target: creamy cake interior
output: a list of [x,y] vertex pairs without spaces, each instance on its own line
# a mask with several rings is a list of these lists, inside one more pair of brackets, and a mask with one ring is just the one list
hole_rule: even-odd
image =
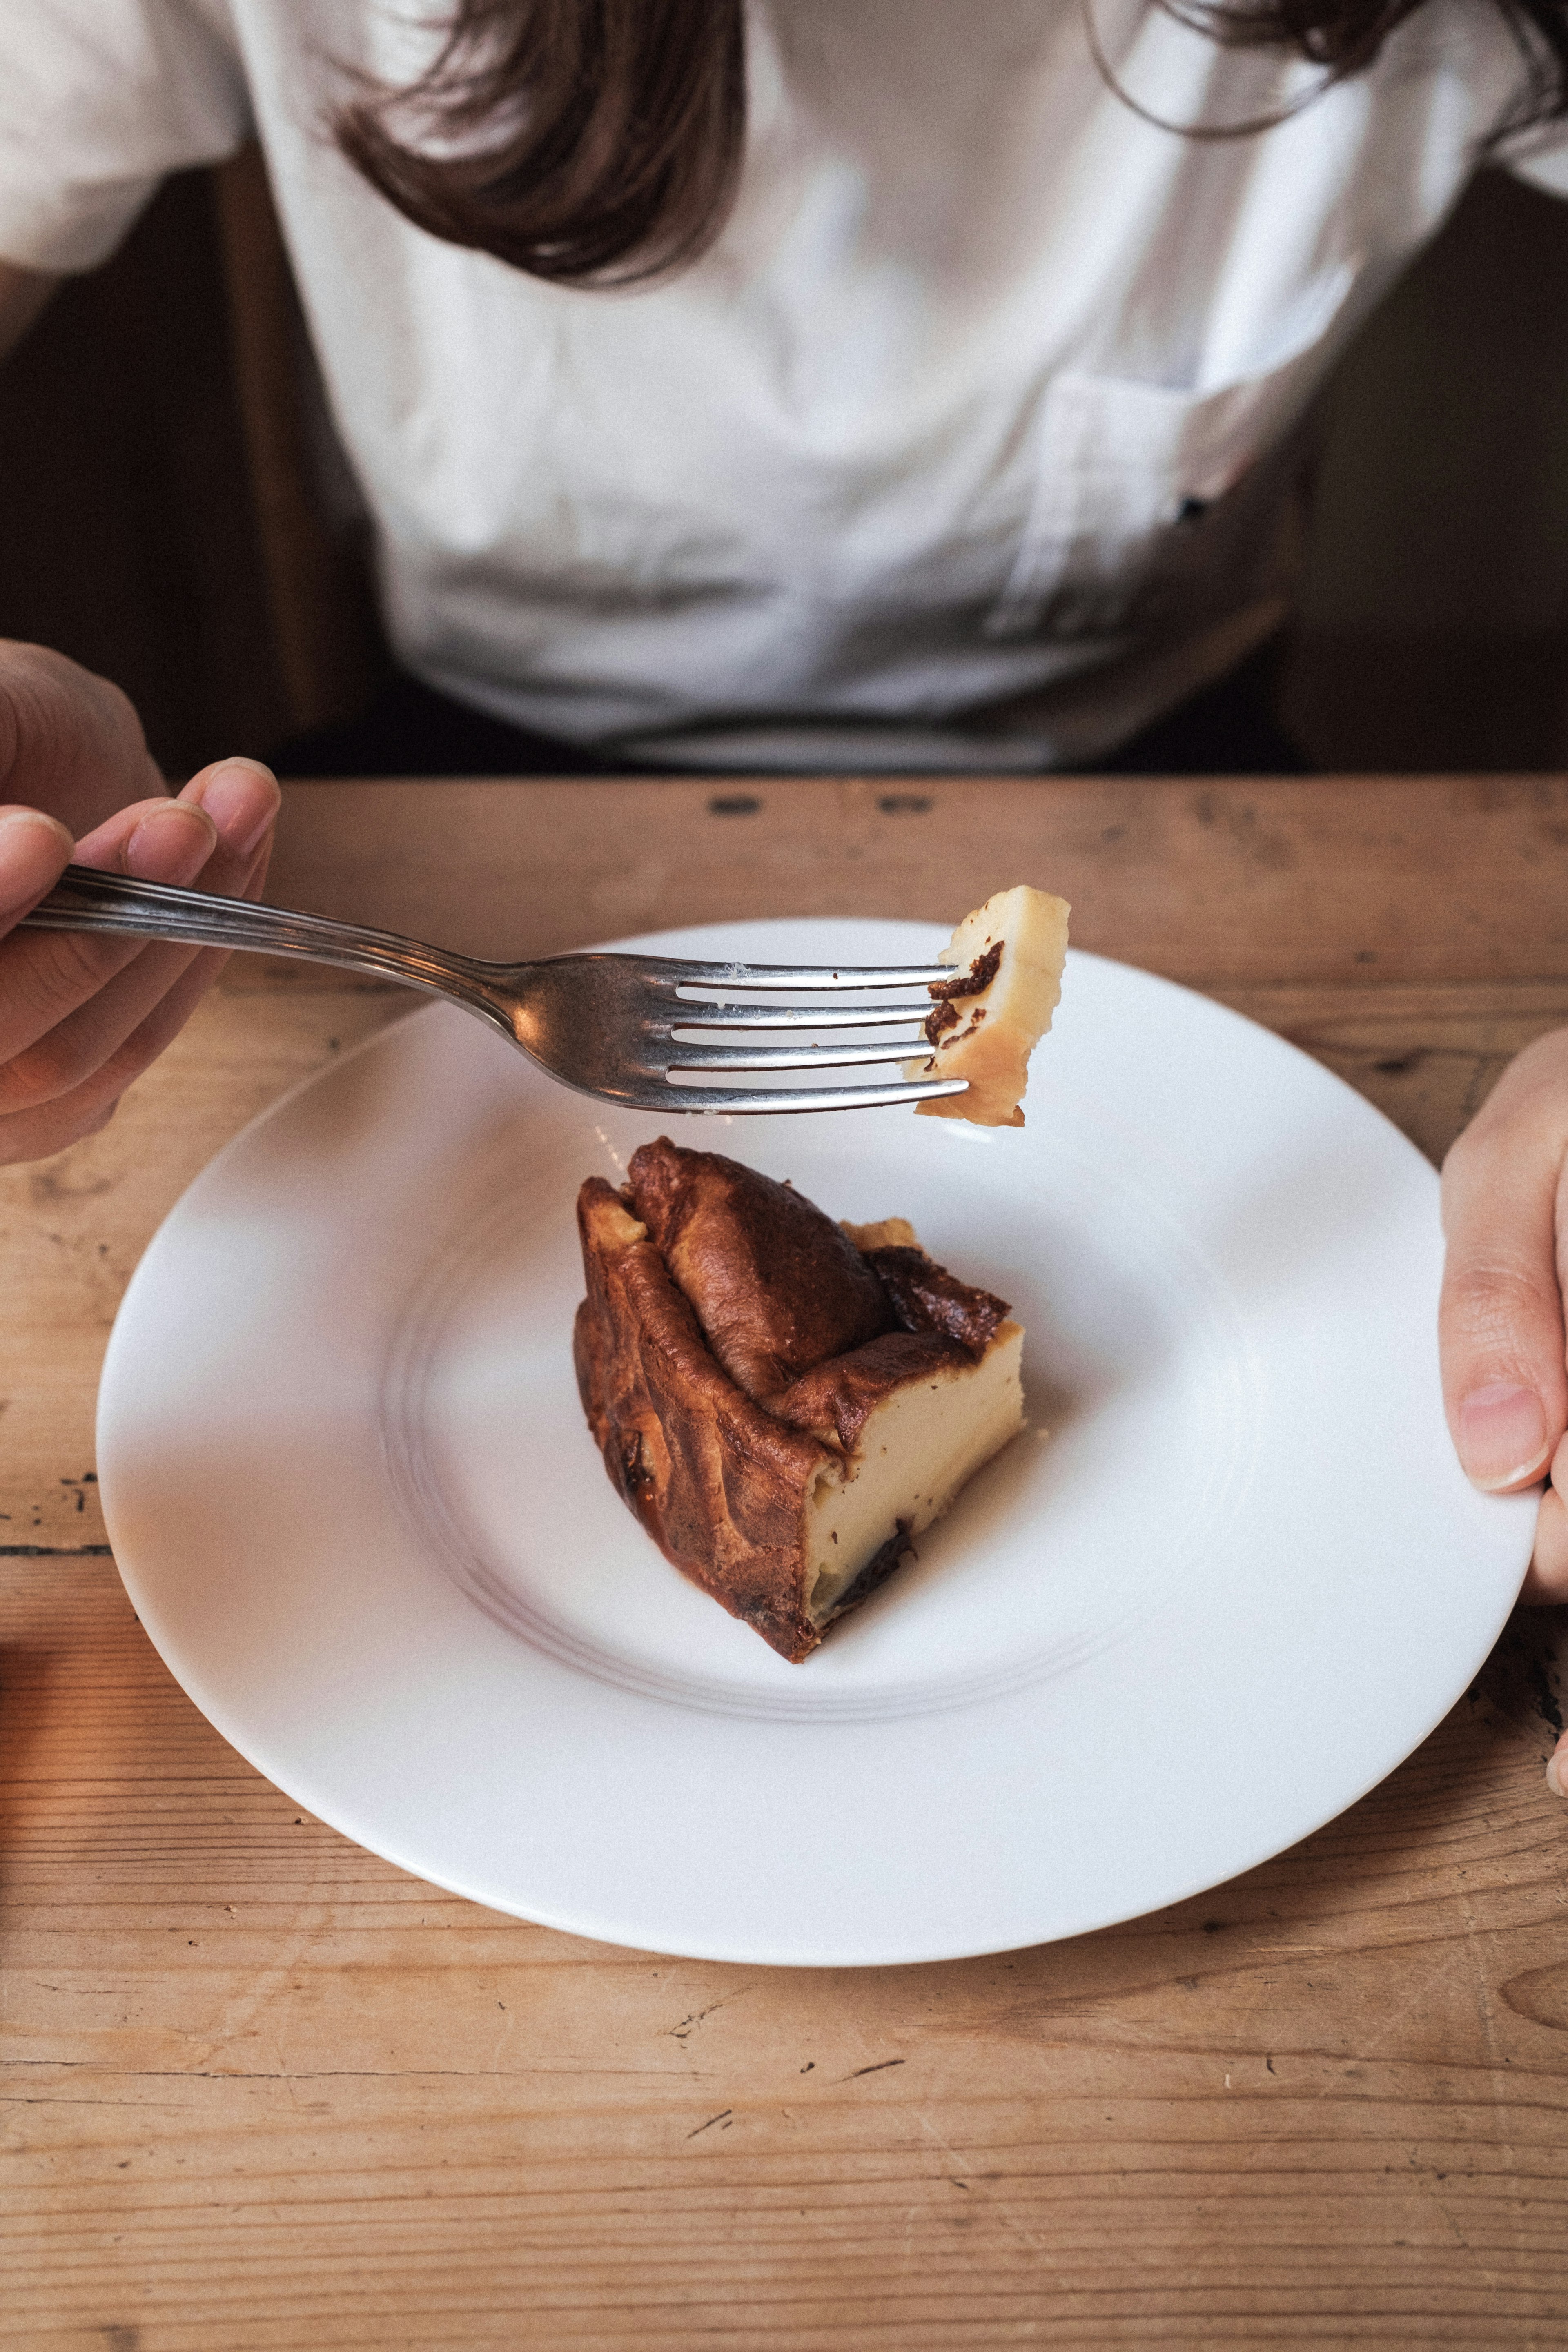
[[868,1416],[854,1452],[823,1466],[806,1504],[806,1608],[815,1624],[825,1627],[889,1546],[916,1536],[943,1515],[972,1475],[1025,1424],[1021,1382],[1023,1328],[1010,1319],[1002,1323],[978,1362],[947,1365],[894,1390]]

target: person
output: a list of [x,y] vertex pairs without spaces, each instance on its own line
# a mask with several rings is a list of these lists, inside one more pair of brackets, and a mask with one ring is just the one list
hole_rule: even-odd
[[[379,723],[453,741],[479,727],[516,767],[1037,773],[1113,763],[1197,709],[1213,716],[1266,654],[1288,611],[1303,479],[1302,415],[1333,360],[1487,159],[1568,194],[1568,0],[452,0],[446,18],[361,0],[54,0],[0,26],[0,344],[22,333],[58,278],[104,259],[163,175],[261,142],[335,433],[374,533],[383,609],[401,674]],[[207,956],[13,928],[68,857],[236,893],[260,889],[278,791],[259,762],[226,759],[168,795],[124,698],[45,648],[0,650],[0,1157],[40,1158],[93,1131],[185,1017],[214,970]],[[1449,1423],[1466,1471],[1489,1491],[1545,1486],[1529,1591],[1568,1598],[1568,1390],[1563,1298],[1568,1226],[1568,1032],[1521,1055],[1447,1161],[1441,1342]]]

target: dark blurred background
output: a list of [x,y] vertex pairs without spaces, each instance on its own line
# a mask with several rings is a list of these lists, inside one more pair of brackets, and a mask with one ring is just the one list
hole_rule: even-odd
[[[41,639],[118,680],[139,704],[155,753],[176,778],[225,751],[252,751],[356,709],[385,664],[366,584],[363,536],[310,390],[301,325],[255,152],[216,172],[168,184],[110,265],[66,286],[0,376],[0,440],[6,456],[0,513],[0,635]],[[1316,411],[1317,495],[1305,583],[1282,689],[1282,714],[1315,768],[1347,772],[1542,770],[1568,766],[1568,205],[1488,172],[1342,362]]]

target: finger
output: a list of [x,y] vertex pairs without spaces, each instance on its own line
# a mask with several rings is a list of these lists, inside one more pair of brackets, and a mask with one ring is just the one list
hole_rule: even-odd
[[111,1095],[101,1099],[94,1090],[85,1089],[68,1097],[40,1107],[37,1110],[0,1118],[0,1167],[44,1160],[99,1132],[110,1122],[117,1108],[119,1098]]
[[[174,1037],[228,960],[226,951],[208,949],[197,951],[134,1030],[131,1031],[110,1054],[99,1075],[100,1087],[109,1086],[117,1096]],[[270,824],[247,866],[226,877],[226,888],[232,896],[258,898],[264,882],[271,846]]]
[[[221,953],[150,942],[133,964],[59,1027],[51,1045],[61,1058],[74,1054],[81,1078],[108,1060],[114,1061],[119,1092],[176,1032],[226,960]],[[228,897],[258,892],[264,879],[280,795],[271,771],[249,759],[232,759],[212,764],[191,780],[176,802],[164,808],[197,808],[212,824],[215,845],[196,878],[202,889]],[[132,1067],[121,1063],[122,1049],[142,1032],[167,991],[180,987],[182,1012]],[[140,826],[124,846],[123,862],[133,865],[142,853],[143,832]]]
[[[199,881],[204,887],[226,895],[244,895],[261,887],[279,799],[276,780],[264,766],[248,759],[216,762],[193,779],[177,801],[145,803],[120,813],[77,846],[79,861],[162,880]],[[179,1017],[163,1028],[162,1043],[174,1034],[222,966],[220,956],[161,943],[132,944],[132,958],[27,1050],[16,1054],[0,1078],[0,1109],[30,1110],[70,1096],[112,1058],[118,1093],[161,1046],[151,1043],[140,1060],[122,1061],[121,1050],[148,1020],[166,992],[194,971],[197,979],[182,994]],[[32,938],[82,941],[87,935],[28,934]],[[210,845],[195,875],[189,872],[201,845]],[[0,965],[0,988],[9,977]]]
[[215,821],[195,803],[164,795],[125,805],[76,843],[75,862],[104,871],[121,873],[136,878],[189,887],[217,845]]
[[181,803],[197,803],[214,823],[216,837],[214,852],[201,877],[201,887],[224,895],[244,895],[247,887],[259,889],[280,803],[279,789],[271,771],[261,762],[246,758],[230,758],[208,766],[193,778],[178,797]]
[[135,708],[118,687],[47,647],[0,639],[0,785],[8,800],[33,803],[41,800],[79,837],[102,816],[132,801],[164,793],[162,777],[149,751]]
[[[176,1035],[227,959],[220,950],[202,950],[187,955],[184,968],[131,1033],[114,1042],[102,1059],[71,1088],[32,1108],[0,1118],[0,1166],[47,1158],[98,1131],[110,1116],[122,1092]],[[233,896],[256,897],[263,885],[271,843],[268,835],[246,868],[232,879]],[[128,986],[142,970],[140,963],[110,983],[102,997],[123,1003]]]
[[1523,1601],[1531,1605],[1552,1605],[1568,1601],[1568,1509],[1559,1490],[1553,1486],[1542,1496],[1537,1525],[1533,1553],[1521,1597]]
[[[276,819],[280,797],[275,777],[263,763],[240,755],[208,764],[193,778],[177,796],[145,800],[121,809],[76,844],[76,862],[150,880],[173,881],[187,887],[198,876],[204,887],[220,888],[239,877],[266,840]],[[195,876],[189,871],[189,857],[176,853],[176,835],[166,828],[172,814],[175,824],[189,823],[192,811],[205,835],[205,855]]]
[[1553,1038],[1519,1059],[1444,1165],[1443,1210],[1447,1250],[1438,1318],[1445,1405],[1458,1458],[1474,1484],[1489,1492],[1523,1486],[1540,1476],[1568,1424],[1568,1373],[1565,1370],[1563,1314],[1557,1254],[1557,1199],[1568,1136],[1562,1041]]
[[72,854],[73,844],[68,829],[52,816],[24,805],[0,806],[0,935],[4,935],[53,887]]
[[1568,1798],[1568,1734],[1564,1734],[1546,1767],[1546,1780],[1553,1793],[1561,1798]]
[[[215,764],[194,777],[180,797],[197,799],[216,824],[218,844],[201,877],[201,887],[218,894],[258,899],[265,883],[281,797],[275,775],[262,762],[236,757]],[[202,950],[174,982],[166,1002],[174,1010],[171,1018],[161,1006],[127,1042],[132,1047],[148,1046],[142,1066],[177,1033],[202,995],[214,982],[228,960],[226,950]],[[156,1030],[159,1043],[149,1044]]]
[[[70,1018],[144,953],[141,942],[84,932],[16,931],[0,942],[0,1109],[25,1108],[60,1092],[83,1074],[79,1052],[61,1038],[62,1066],[58,1073],[48,1067],[48,1048]],[[76,849],[79,860],[162,881],[188,884],[202,871],[216,842],[216,827],[201,807],[162,800],[123,810]],[[175,950],[163,985],[188,961],[189,950]],[[27,1055],[38,1057],[29,1069],[20,1066]]]
[[1554,1452],[1548,1485],[1539,1507],[1531,1560],[1520,1598],[1531,1605],[1549,1605],[1568,1601],[1568,1438],[1564,1438]]
[[116,1099],[174,1040],[221,971],[228,958],[225,950],[198,950],[183,971],[134,1027],[114,1046],[90,1079],[95,1100],[107,1094]]

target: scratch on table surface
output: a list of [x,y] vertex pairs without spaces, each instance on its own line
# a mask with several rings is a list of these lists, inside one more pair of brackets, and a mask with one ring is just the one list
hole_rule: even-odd
[[725,2109],[710,2117],[703,2123],[686,2135],[688,2141],[704,2133],[717,2125],[724,2128],[729,2128],[733,2117],[733,2109]]
[[923,2113],[916,2116],[921,2130],[932,2140],[954,2169],[946,2176],[956,2186],[979,2196],[996,2219],[1034,2253],[1054,2265],[1057,2253],[1049,2241],[1023,2226],[992,2193],[976,2180],[975,2171]]
[[1412,2170],[1427,2183],[1425,2193],[1436,2209],[1458,2247],[1466,2254],[1489,2289],[1493,2291],[1504,2284],[1471,2246],[1438,2186],[1447,2178],[1447,2173],[1421,2162],[1415,2149],[1411,2149],[1407,2159]]
[[717,2011],[746,1996],[752,1988],[744,1987],[736,1992],[724,1995],[694,2012],[690,2012],[676,2025],[665,2031],[668,2036],[684,2044],[698,2026]]

